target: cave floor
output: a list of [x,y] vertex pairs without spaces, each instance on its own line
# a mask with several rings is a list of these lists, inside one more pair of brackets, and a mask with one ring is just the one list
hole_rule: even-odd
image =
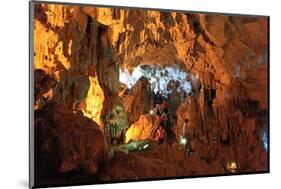
[[50,184],[55,183],[55,184],[59,183],[68,185],[75,184],[91,184],[119,182],[160,179],[168,178],[189,177],[212,175],[232,174],[226,169],[223,163],[216,160],[208,161],[202,157],[195,148],[193,152],[190,156],[184,147],[177,143],[170,144],[166,143],[160,145],[154,141],[149,141],[149,147],[145,150],[138,150],[126,153],[124,151],[116,150],[113,157],[102,164],[99,167],[98,173],[94,175],[85,175],[78,172],[74,172],[62,175],[53,175],[46,180],[46,176],[44,176],[44,182]]
[[105,164],[100,171],[98,178],[99,182],[111,182],[115,181],[138,180],[153,179],[166,178],[188,176],[195,176],[217,174],[224,174],[228,173],[222,166],[220,163],[215,161],[207,163],[205,160],[200,159],[200,157],[196,150],[189,156],[188,153],[181,145],[175,143],[171,144],[165,143],[161,145],[153,141],[149,143],[149,148],[146,150],[134,151],[127,154],[123,152],[119,151],[115,152],[114,157]]

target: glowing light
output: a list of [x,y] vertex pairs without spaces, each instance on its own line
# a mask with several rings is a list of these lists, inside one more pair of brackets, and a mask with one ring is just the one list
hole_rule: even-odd
[[85,101],[85,105],[84,109],[82,109],[83,114],[88,117],[92,119],[100,125],[101,122],[100,117],[101,112],[103,107],[104,97],[103,91],[102,90],[99,84],[97,77],[89,77],[90,82],[90,86],[88,92],[87,97]]
[[51,99],[53,96],[53,89],[52,87],[49,91],[44,94],[43,93],[43,97]]
[[187,141],[186,138],[182,138],[181,140],[181,144],[182,144],[186,145]]
[[133,72],[132,71],[132,75],[125,67],[125,70],[123,71],[120,69],[119,81],[127,85],[130,90],[132,87],[143,74],[140,67],[136,67],[138,68],[135,68]]
[[[44,70],[47,74],[54,75],[56,80],[60,81],[60,76],[59,71],[61,66],[68,70],[71,66],[71,59],[68,57],[71,57],[71,51],[73,43],[71,39],[68,44],[65,44],[56,32],[52,30],[47,29],[45,25],[35,19],[34,26],[35,30],[34,31],[34,69],[40,69]],[[68,49],[65,52],[64,49]],[[55,19],[58,20],[63,20],[61,19]],[[48,20],[49,18],[51,16],[48,16]],[[67,48],[63,48],[66,46]],[[50,23],[53,24],[55,23]]]
[[131,74],[126,68],[123,70],[120,69],[120,79],[119,77],[120,82],[126,84],[129,89],[131,89],[140,77],[144,76],[148,79],[151,85],[151,90],[155,92],[155,93],[159,91],[160,92],[165,96],[166,96],[171,92],[167,88],[168,83],[172,80],[179,82],[179,85],[177,89],[178,91],[183,90],[188,94],[191,90],[191,86],[190,82],[187,81],[187,73],[177,68],[173,67],[168,67],[162,68],[157,66],[152,65],[148,66],[137,66]]
[[150,114],[154,114],[154,111],[152,110],[150,110]]
[[232,162],[228,162],[227,167],[228,170],[232,173],[236,173],[238,168],[237,165],[238,164],[234,161],[230,161]]
[[265,150],[268,151],[268,132],[266,129],[263,133],[262,139],[263,145]]
[[144,150],[148,148],[149,146],[149,144],[145,144],[143,147]]

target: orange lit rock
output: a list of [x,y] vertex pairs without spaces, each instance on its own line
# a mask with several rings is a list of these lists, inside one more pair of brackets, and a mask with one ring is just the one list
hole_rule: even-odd
[[86,116],[92,119],[100,125],[101,123],[100,119],[101,115],[102,107],[103,109],[104,96],[103,92],[100,86],[96,77],[91,77],[89,78],[90,82],[90,85],[87,96],[85,100],[85,106],[82,110],[85,116]]
[[[71,65],[71,56],[72,40],[61,39],[60,35],[66,35],[62,28],[68,19],[66,13],[66,7],[62,6],[48,6],[36,5],[39,12],[35,12],[35,17],[36,19],[36,15],[40,15],[41,20],[35,19],[34,23],[34,63],[35,69],[42,69],[52,76],[53,74],[58,81],[59,79],[59,74],[60,70],[68,70]],[[43,8],[44,12],[41,12]]]
[[138,121],[132,125],[130,127],[127,131],[125,137],[126,135],[126,139],[125,141],[126,143],[130,141],[131,140],[140,140],[149,139],[154,140],[155,138],[155,134],[157,130],[160,123],[160,119],[155,115],[152,115],[148,114],[146,115],[141,115]]

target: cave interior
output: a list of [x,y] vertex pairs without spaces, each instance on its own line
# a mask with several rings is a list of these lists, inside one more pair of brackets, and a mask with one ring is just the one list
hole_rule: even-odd
[[98,183],[144,179],[170,178],[190,176],[236,174],[268,171],[268,22],[268,17],[253,16],[194,13],[116,8],[40,3],[34,3],[34,93],[35,165],[36,181],[39,185],[85,183]]

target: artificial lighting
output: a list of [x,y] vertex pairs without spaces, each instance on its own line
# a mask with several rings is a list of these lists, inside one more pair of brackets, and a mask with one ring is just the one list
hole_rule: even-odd
[[181,140],[181,144],[182,144],[186,145],[187,141],[186,138],[182,138]]
[[86,99],[85,100],[85,106],[81,108],[82,111],[84,115],[85,116],[92,119],[100,125],[101,121],[100,116],[101,118],[101,112],[103,108],[103,103],[105,99],[103,91],[100,85],[97,77],[92,77],[90,76],[89,78],[90,84]]
[[150,114],[154,114],[154,111],[152,110],[150,110]]
[[149,144],[145,144],[143,147],[143,150],[147,149],[149,146]]
[[233,162],[229,162],[227,165],[227,169],[232,173],[236,173],[238,168],[236,162],[232,161]]
[[178,87],[177,90],[182,90],[186,92],[187,95],[191,90],[191,83],[186,79],[188,75],[188,73],[187,73],[182,70],[178,68],[172,67],[163,67],[163,68],[156,66],[151,65],[151,66],[144,68],[143,67],[139,65],[131,72],[130,73],[128,69],[124,68],[123,70],[121,69],[119,70],[120,74],[119,75],[119,81],[122,83],[126,84],[126,85],[130,90],[135,84],[142,76],[148,79],[148,80],[151,85],[151,90],[156,93],[157,92],[161,92],[163,96],[167,96],[170,92],[167,88],[168,85],[171,80],[180,82]]

